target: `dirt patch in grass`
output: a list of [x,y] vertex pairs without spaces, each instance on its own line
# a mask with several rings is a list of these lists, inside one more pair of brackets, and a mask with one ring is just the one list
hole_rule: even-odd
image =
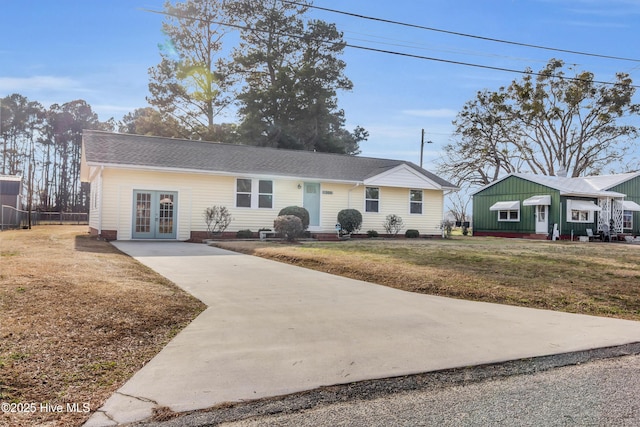
[[612,243],[592,243],[554,242],[472,237],[444,240],[353,240],[345,242],[307,243],[292,246],[275,243],[251,242],[227,242],[216,244],[221,247],[339,275],[380,284],[408,291],[456,298],[635,320],[640,320],[640,246]]
[[[161,350],[163,346],[205,308],[203,304],[148,268],[120,252],[108,243],[88,236],[86,226],[42,226],[31,229],[0,232],[0,402],[13,404],[10,408],[24,413],[0,412],[0,425],[15,426],[41,425],[54,426],[80,425],[91,415],[85,410],[96,411],[112,393]],[[50,412],[61,405],[62,413]]]

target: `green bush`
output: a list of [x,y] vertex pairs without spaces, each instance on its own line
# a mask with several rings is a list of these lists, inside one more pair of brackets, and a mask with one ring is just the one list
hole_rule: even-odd
[[407,238],[418,238],[420,237],[420,233],[419,230],[412,229],[408,229],[407,231],[406,229],[405,236]]
[[338,223],[341,225],[341,228],[344,233],[349,234],[353,233],[359,230],[361,226],[363,220],[362,215],[358,210],[354,209],[344,209],[339,212],[337,218]]
[[253,232],[249,229],[243,229],[245,230],[240,230],[236,233],[236,237],[239,238],[252,238],[253,236]]
[[403,220],[400,216],[393,214],[388,214],[383,225],[387,233],[396,236],[404,226]]
[[298,236],[302,234],[303,230],[302,222],[299,217],[292,215],[283,215],[277,217],[274,222],[274,230],[281,235],[288,241],[294,241]]
[[293,206],[289,206],[284,208],[279,212],[278,216],[293,215],[301,219],[303,230],[305,230],[308,228],[310,220],[309,213],[304,207]]
[[379,236],[379,233],[375,230],[371,230],[367,231],[368,238],[375,238]]

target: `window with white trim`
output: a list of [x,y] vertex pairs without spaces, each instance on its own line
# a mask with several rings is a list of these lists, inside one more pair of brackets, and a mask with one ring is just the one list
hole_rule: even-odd
[[499,210],[498,213],[498,221],[503,222],[503,221],[508,222],[517,222],[521,219],[519,219],[519,215],[520,211],[518,210]]
[[580,223],[593,223],[595,215],[594,214],[595,211],[599,211],[601,208],[597,206],[594,202],[585,200],[567,199],[567,222]]
[[423,190],[410,190],[410,214],[423,214]]
[[633,211],[625,211],[627,210],[623,211],[623,229],[633,229]]
[[273,182],[269,180],[259,180],[258,189],[259,193],[258,194],[258,207],[261,208],[269,208],[269,209],[273,207]]
[[365,187],[365,212],[379,212],[379,196],[380,194],[379,187]]
[[591,213],[591,211],[572,209],[571,212],[571,221],[569,222],[594,222],[590,219]]
[[236,207],[244,207],[251,208],[251,203],[252,183],[252,179],[237,179],[236,188]]
[[262,208],[269,209],[273,208],[273,181],[269,180],[261,180],[246,178],[238,178],[236,181],[236,207],[249,208]]

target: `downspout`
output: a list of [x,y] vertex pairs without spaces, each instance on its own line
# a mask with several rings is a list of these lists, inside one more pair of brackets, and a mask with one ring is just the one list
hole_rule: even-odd
[[[559,235],[562,236],[562,222],[563,224],[562,218],[562,214],[563,210],[562,207],[562,203],[560,203],[559,206]],[[565,203],[569,203],[566,200],[565,198]]]
[[99,184],[98,210],[98,236],[101,236],[102,232],[102,220],[103,198],[103,180],[102,176],[103,174],[104,166],[102,165],[98,176]]

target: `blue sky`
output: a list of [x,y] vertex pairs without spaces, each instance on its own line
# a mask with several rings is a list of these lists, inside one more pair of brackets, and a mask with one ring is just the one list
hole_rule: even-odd
[[[0,97],[18,93],[47,105],[85,99],[102,120],[119,119],[125,114],[146,105],[148,69],[159,62],[158,44],[164,42],[161,26],[162,16],[141,9],[162,10],[163,0],[0,0]],[[355,85],[353,91],[340,94],[340,107],[345,110],[349,129],[361,124],[370,132],[369,141],[361,143],[362,155],[410,160],[419,163],[421,129],[425,128],[431,144],[426,147],[424,163],[430,169],[441,148],[450,140],[456,113],[481,89],[495,90],[521,76],[517,74],[369,52],[347,48],[343,59],[348,63],[346,73]],[[318,6],[446,30],[557,48],[640,59],[640,0],[488,0],[440,1],[314,0]],[[610,81],[618,71],[630,73],[636,84],[640,84],[640,63],[588,57],[506,45],[428,31],[407,28],[315,10],[309,16],[336,23],[349,43],[437,58],[521,70],[528,67],[538,70],[552,57],[558,57],[580,69],[595,72],[597,80]]]

